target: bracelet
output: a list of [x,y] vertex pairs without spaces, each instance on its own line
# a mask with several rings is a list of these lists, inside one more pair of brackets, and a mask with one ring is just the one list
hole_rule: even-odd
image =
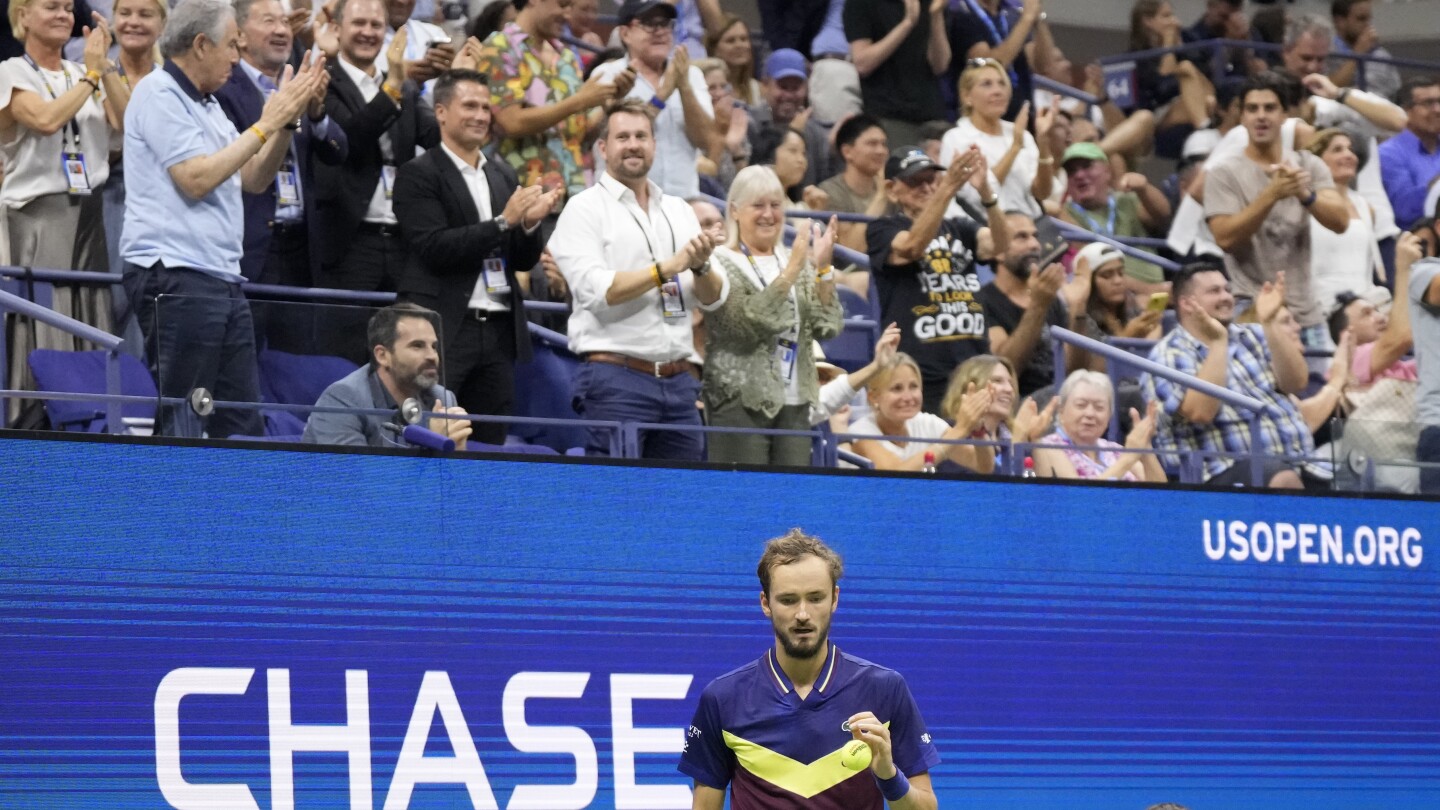
[[92,85],[98,83],[104,74],[98,71],[92,69],[87,71],[83,80],[90,81]]
[[893,804],[903,798],[910,791],[910,785],[905,775],[897,769],[895,776],[888,779],[874,778],[882,794],[887,801]]
[[92,86],[93,91],[98,92],[100,88],[98,82],[87,75],[79,79],[79,81],[89,84]]
[[388,83],[382,83],[381,88],[384,93],[394,101],[398,103],[403,99],[403,90],[397,89],[391,89]]
[[659,267],[658,263],[653,263],[651,267],[653,277],[656,288],[659,289],[663,288],[664,283],[664,279]]
[[1348,97],[1352,89],[1347,87],[1342,89],[1339,91],[1335,100],[1342,105],[1345,105]]
[[1038,160],[1038,165],[1046,166],[1053,165],[1055,161],[1053,156],[1047,156]]
[[982,204],[985,208],[990,208],[995,207],[998,203],[998,194],[994,194],[987,200],[983,199],[981,200]]
[[816,268],[816,277],[821,280],[826,280],[833,277],[833,264],[826,264]]
[[657,109],[662,111],[666,109],[666,103],[657,96],[659,95],[652,95],[648,102],[649,104]]
[[285,125],[284,128],[285,129],[293,132],[299,130],[301,125],[301,121],[298,117],[297,119]]
[[1309,194],[1308,197],[1300,201],[1302,205],[1308,208],[1310,206],[1316,201],[1318,195],[1316,191],[1312,189]]
[[702,278],[710,272],[710,268],[708,262],[702,262],[697,266],[688,268],[696,278]]
[[259,140],[262,147],[263,147],[269,139],[257,125],[253,125],[247,129],[247,132],[253,132]]

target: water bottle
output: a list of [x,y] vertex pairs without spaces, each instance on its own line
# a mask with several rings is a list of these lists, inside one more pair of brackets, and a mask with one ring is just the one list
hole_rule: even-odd
[[934,452],[928,450],[924,453],[923,462],[923,472],[929,474],[934,474],[936,471],[936,458]]
[[1036,473],[1034,467],[1034,462],[1033,458],[1027,457],[1024,460],[1024,468],[1022,474],[1022,478],[1036,478]]

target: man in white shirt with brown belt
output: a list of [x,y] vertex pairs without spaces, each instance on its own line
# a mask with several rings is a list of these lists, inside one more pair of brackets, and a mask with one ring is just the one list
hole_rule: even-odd
[[[655,156],[653,116],[646,103],[631,98],[612,107],[598,143],[607,165],[597,184],[574,197],[564,208],[549,244],[553,256],[572,293],[573,307],[568,326],[571,350],[586,359],[575,377],[575,406],[582,418],[698,426],[699,371],[691,329],[692,309],[712,310],[724,304],[729,284],[720,270],[711,270],[707,263],[715,242],[703,233],[690,205],[683,198],[667,195],[647,177]],[[701,460],[705,443],[699,431],[641,431],[639,451],[644,458]],[[586,448],[592,455],[609,453],[610,430],[591,429]]]

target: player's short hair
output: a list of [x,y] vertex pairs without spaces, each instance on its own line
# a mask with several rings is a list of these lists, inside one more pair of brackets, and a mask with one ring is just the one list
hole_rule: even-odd
[[806,534],[799,528],[792,528],[786,535],[769,540],[757,566],[757,574],[764,594],[768,597],[772,571],[775,567],[792,564],[808,556],[817,557],[828,566],[833,587],[843,575],[843,562],[841,556],[818,538]]

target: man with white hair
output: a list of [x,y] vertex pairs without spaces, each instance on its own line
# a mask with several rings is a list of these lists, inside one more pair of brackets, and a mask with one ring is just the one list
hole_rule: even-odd
[[[289,152],[295,124],[322,79],[324,58],[308,61],[292,75],[288,68],[255,124],[239,134],[212,94],[227,82],[238,56],[238,28],[233,8],[224,0],[185,0],[173,10],[159,44],[166,64],[137,85],[124,121],[128,190],[121,254],[125,262],[124,283],[140,322],[162,397],[186,397],[195,389],[207,389],[219,400],[259,402],[252,315],[240,289],[244,230],[241,192],[262,193],[271,189],[282,161]],[[211,437],[260,433],[258,412],[218,410],[208,419]],[[179,428],[173,408],[161,407],[158,432],[200,435],[195,428]]]

